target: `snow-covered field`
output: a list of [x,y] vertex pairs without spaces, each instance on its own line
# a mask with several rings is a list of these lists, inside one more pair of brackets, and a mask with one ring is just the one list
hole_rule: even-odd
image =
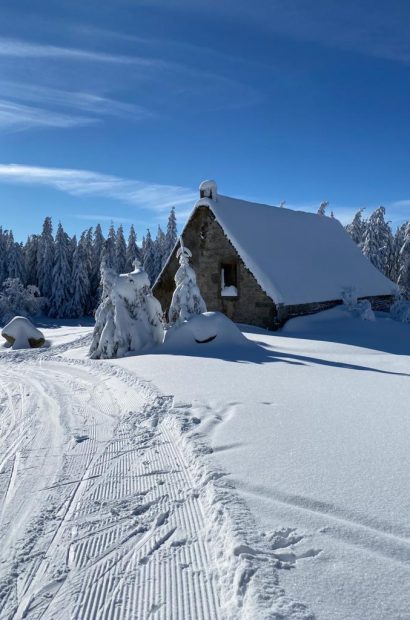
[[114,360],[94,361],[87,358],[91,328],[73,326],[41,328],[51,345],[44,350],[0,352],[0,618],[117,618],[231,618],[408,619],[410,604],[410,449],[410,326],[397,323],[380,314],[375,322],[356,320],[339,308],[309,318],[295,319],[275,334],[244,327],[249,343],[218,346],[218,339],[206,344],[184,343],[184,350],[171,349]]

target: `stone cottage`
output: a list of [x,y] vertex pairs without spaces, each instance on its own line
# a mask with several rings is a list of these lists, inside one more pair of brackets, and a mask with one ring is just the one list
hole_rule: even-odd
[[[373,266],[347,234],[339,221],[331,217],[260,204],[220,195],[214,181],[206,181],[200,185],[200,196],[181,234],[184,243],[193,252],[192,265],[196,271],[198,285],[209,310],[222,312],[234,321],[274,329],[284,324],[287,319],[295,316],[313,313],[342,303],[342,291],[353,286],[358,298],[368,298],[375,309],[386,308],[392,301],[396,286]],[[178,266],[176,245],[153,287],[154,294],[160,301],[164,310],[168,311],[175,286],[174,276]]]

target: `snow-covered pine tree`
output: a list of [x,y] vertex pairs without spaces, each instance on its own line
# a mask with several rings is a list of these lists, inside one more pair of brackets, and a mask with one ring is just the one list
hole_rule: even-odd
[[175,211],[175,207],[172,207],[169,215],[165,237],[165,242],[163,262],[163,266],[167,260],[175,246],[177,242],[177,225]]
[[320,205],[318,210],[317,213],[318,214],[322,216],[325,216],[326,214],[326,210],[329,205],[329,201],[323,201]]
[[154,244],[154,274],[153,281],[155,281],[162,269],[162,267],[165,261],[166,245],[166,237],[159,224],[156,238]]
[[351,237],[353,241],[361,247],[363,243],[366,229],[366,223],[363,219],[362,214],[365,208],[360,208],[356,213],[351,223],[346,226],[346,230]]
[[144,255],[143,266],[144,270],[147,274],[151,284],[153,284],[155,277],[155,250],[154,243],[151,236],[150,230],[148,228],[145,240]]
[[137,245],[137,237],[135,231],[134,225],[131,225],[128,240],[126,254],[126,262],[125,271],[129,273],[129,272],[133,270],[135,261],[141,259],[139,249]]
[[14,279],[19,279],[23,285],[25,281],[25,272],[24,257],[23,250],[20,244],[14,241],[14,237],[12,231],[9,231],[8,241],[6,249],[7,253],[7,265],[8,277]]
[[116,266],[116,253],[115,249],[116,243],[116,236],[114,226],[111,222],[109,230],[108,236],[104,244],[103,259],[104,264],[107,268],[111,268],[115,270]]
[[180,324],[189,319],[193,316],[207,311],[206,306],[196,282],[196,276],[195,272],[188,262],[192,254],[189,249],[184,246],[181,238],[180,240],[181,246],[178,250],[177,255],[179,259],[180,266],[175,275],[176,288],[173,295],[169,311],[169,320],[170,324]]
[[393,237],[389,226],[385,219],[385,208],[381,205],[372,213],[368,220],[365,231],[362,250],[364,255],[368,257],[371,262],[383,273],[388,276],[389,272],[389,266],[393,252],[392,250],[393,244]]
[[52,293],[50,301],[49,317],[62,317],[66,316],[67,304],[70,300],[71,290],[70,247],[71,244],[70,239],[65,232],[61,223],[59,223],[55,240],[54,257],[54,263],[52,271]]
[[0,287],[6,279],[8,274],[7,263],[7,231],[3,231],[3,229],[0,225]]
[[148,276],[142,268],[136,268],[132,273],[119,275],[109,268],[103,268],[103,277],[104,287],[107,294],[98,308],[96,314],[96,324],[90,349],[90,356],[96,359],[122,357],[129,351],[139,351],[151,345],[160,344],[163,340],[162,311],[160,303],[152,295]]
[[46,297],[50,299],[52,292],[53,269],[54,259],[54,240],[52,234],[52,221],[51,217],[46,217],[43,224],[43,229],[38,242],[38,249],[37,266],[38,270],[37,274],[38,286],[41,292],[42,296]]
[[73,263],[71,277],[71,296],[66,308],[66,316],[75,318],[83,316],[87,312],[90,298],[90,286],[87,252],[87,233],[83,232],[75,250],[73,258]]
[[397,228],[393,240],[393,244],[391,261],[390,270],[390,277],[394,282],[398,283],[399,276],[402,263],[402,258],[401,251],[405,241],[406,235],[406,229],[409,222],[405,222]]
[[91,267],[91,304],[93,308],[97,307],[100,301],[101,295],[101,267],[104,249],[105,241],[100,224],[97,224],[94,233]]
[[400,265],[398,279],[398,283],[405,299],[410,300],[410,222],[406,222],[406,227],[404,233],[404,237],[402,245],[400,252]]
[[38,235],[30,235],[27,240],[25,246],[24,251],[25,263],[26,285],[33,285],[37,286],[38,283],[37,278],[37,268],[38,246],[39,239]]
[[124,226],[120,225],[117,230],[116,236],[115,247],[115,267],[117,272],[121,273],[125,272],[126,262],[126,244],[123,231],[123,227]]

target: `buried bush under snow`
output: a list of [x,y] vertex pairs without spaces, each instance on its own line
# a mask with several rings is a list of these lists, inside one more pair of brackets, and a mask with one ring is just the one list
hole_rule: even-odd
[[391,318],[397,321],[405,323],[410,323],[410,301],[398,300],[391,306],[390,311]]
[[342,296],[343,302],[346,308],[354,317],[359,318],[363,320],[374,321],[375,319],[375,315],[372,309],[370,301],[366,299],[358,300],[357,297],[356,292],[354,287],[345,287],[342,292]]

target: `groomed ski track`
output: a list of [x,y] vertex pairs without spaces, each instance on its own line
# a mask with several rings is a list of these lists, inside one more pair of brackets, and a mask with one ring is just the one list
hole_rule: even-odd
[[[172,396],[159,393],[156,388],[111,363],[69,359],[61,356],[72,344],[42,352],[0,354],[0,619],[147,619],[290,618],[311,618],[304,606],[288,600],[277,581],[278,561],[258,549],[258,540],[249,515],[219,471],[210,464],[208,447],[202,443],[196,420],[190,416],[189,404],[174,403]],[[74,347],[85,343],[81,338]]]

